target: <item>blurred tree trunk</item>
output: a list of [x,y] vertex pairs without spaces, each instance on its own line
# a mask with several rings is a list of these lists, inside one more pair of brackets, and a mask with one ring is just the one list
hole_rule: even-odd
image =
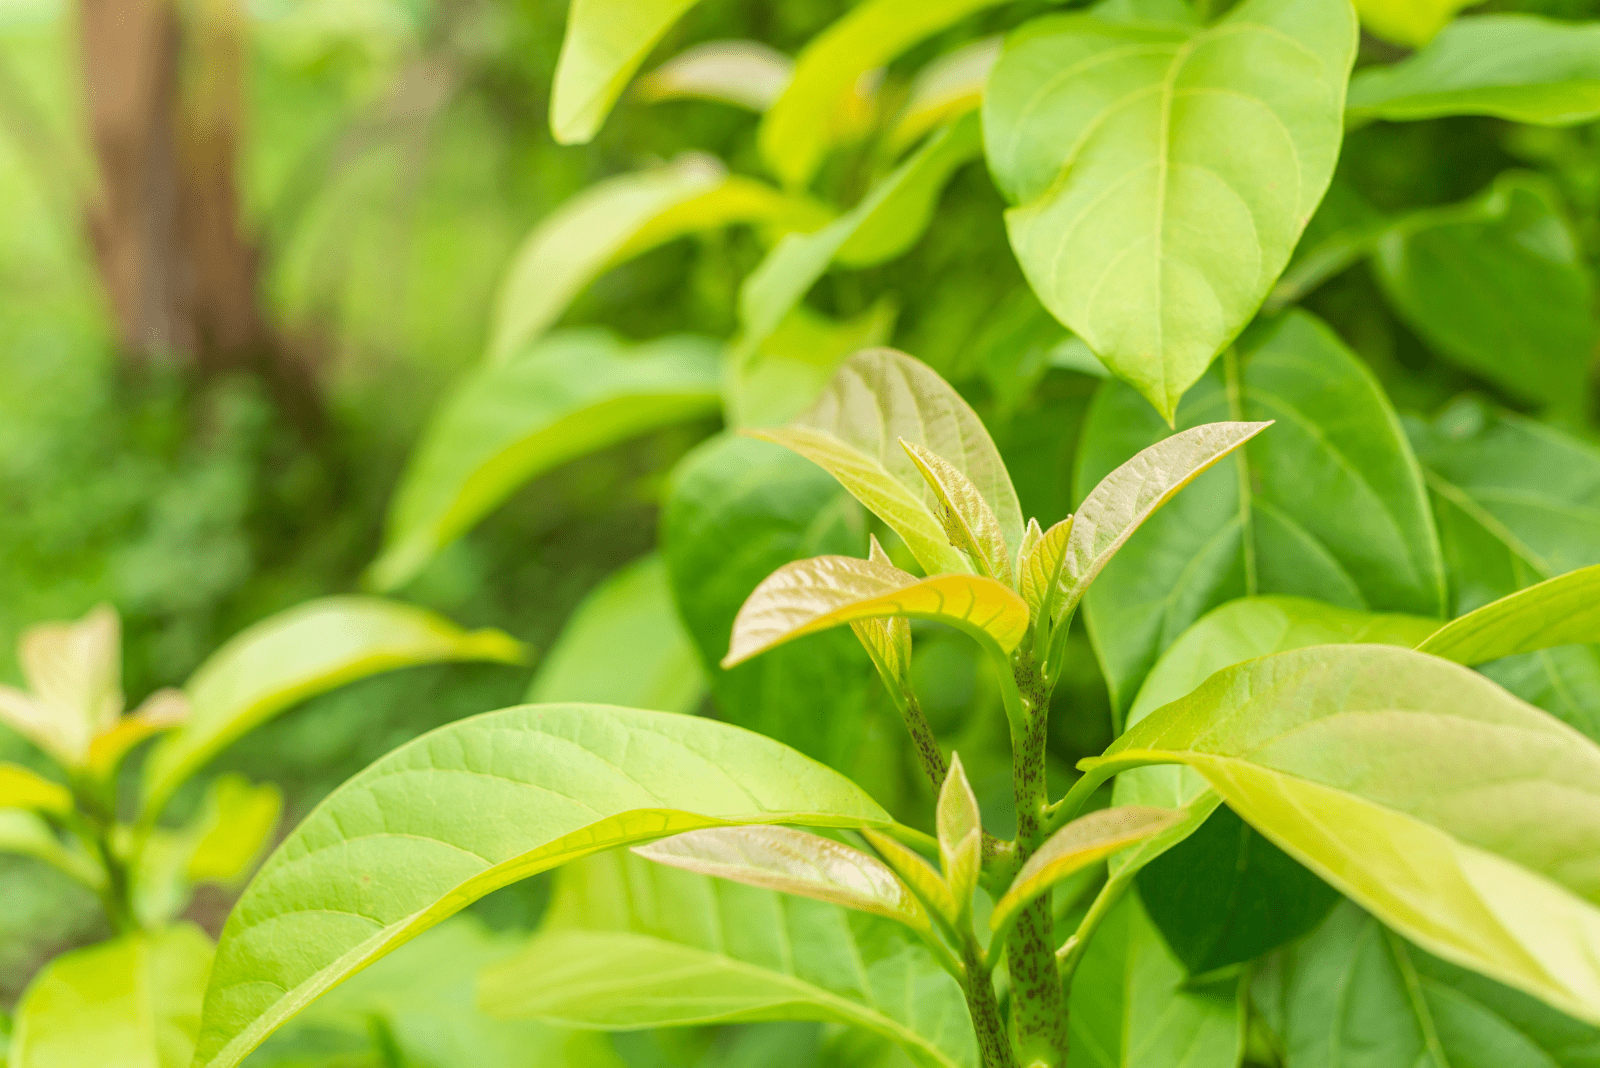
[[98,266],[125,352],[137,362],[166,357],[191,361],[204,376],[246,369],[260,374],[288,415],[306,431],[320,427],[320,404],[308,364],[268,319],[261,306],[258,249],[244,229],[237,180],[237,153],[242,130],[247,29],[241,0],[80,0],[80,38],[90,137],[98,172],[98,189],[88,205],[88,223]]

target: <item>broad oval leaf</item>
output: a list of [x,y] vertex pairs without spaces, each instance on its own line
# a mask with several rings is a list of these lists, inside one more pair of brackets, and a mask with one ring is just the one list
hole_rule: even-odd
[[1582,643],[1600,643],[1600,564],[1562,575],[1514,593],[1457,619],[1432,634],[1416,647],[1421,651],[1460,663],[1471,665],[1554,646]]
[[1007,546],[1020,545],[1023,524],[1020,506],[1004,463],[979,417],[952,387],[919,360],[887,348],[859,352],[846,361],[816,404],[787,427],[747,432],[790,448],[827,470],[854,496],[899,534],[928,574],[971,571],[970,563],[950,545],[942,523],[936,518],[937,496],[898,440],[903,439],[929,449],[966,477],[993,511]]
[[1246,0],[1207,28],[1105,21],[1091,16],[1053,16],[1030,23],[1014,36],[992,74],[984,99],[984,128],[989,163],[1004,193],[1016,206],[1006,213],[1011,245],[1040,301],[1117,374],[1138,388],[1170,423],[1184,393],[1253,316],[1285,265],[1331,178],[1342,137],[1345,87],[1358,39],[1354,15],[1345,0]]
[[905,106],[887,136],[886,145],[891,154],[899,154],[937,126],[950,122],[981,105],[984,86],[1002,51],[1003,38],[996,36],[978,40],[931,61],[917,74],[909,89]]
[[223,748],[287,708],[310,697],[364,677],[409,665],[460,660],[484,660],[518,664],[524,652],[520,644],[498,630],[464,631],[437,614],[413,606],[377,598],[345,596],[314,600],[260,621],[234,637],[200,666],[185,686],[192,708],[189,719],[151,752],[143,771],[143,809],[151,820],[179,785]]
[[1063,879],[1128,847],[1174,827],[1182,816],[1170,810],[1132,806],[1120,806],[1093,812],[1074,820],[1055,833],[1029,858],[994,908],[990,918],[991,930],[999,932],[1028,904]]
[[1027,606],[1013,591],[995,580],[979,576],[946,574],[921,579],[886,563],[841,556],[824,556],[785,565],[761,583],[742,607],[736,619],[729,651],[721,665],[729,668],[776,645],[815,632],[861,620],[902,616],[952,625],[1008,655],[1020,643],[1029,623]]
[[842,776],[769,739],[727,724],[687,716],[595,705],[535,705],[502,710],[447,725],[389,754],[331,794],[272,855],[244,893],[223,930],[208,991],[196,1063],[211,1068],[237,1065],[263,1038],[320,993],[493,889],[600,850],[702,827],[770,822],[818,826],[881,826],[891,821],[874,801]]
[[632,848],[634,853],[654,862],[755,887],[761,887],[879,915],[924,932],[932,931],[927,913],[888,866],[861,851],[823,837],[783,826],[704,828]]
[[1389,925],[1439,955],[1513,985],[1584,1019],[1600,1021],[1600,846],[1600,747],[1560,721],[1522,702],[1468,669],[1409,650],[1369,645],[1311,647],[1254,660],[1220,672],[1190,695],[1157,711],[1123,735],[1103,756],[1081,762],[1088,775],[1073,790],[1081,793],[1118,771],[1147,763],[1179,762],[1194,768],[1252,826]]
[[483,366],[468,374],[436,414],[418,444],[391,504],[382,553],[369,569],[369,581],[380,590],[393,590],[410,580],[438,553],[499,505],[524,482],[560,464],[659,427],[714,414],[720,406],[720,346],[709,339],[678,335],[630,347],[601,329],[553,333],[511,362]]
[[905,929],[878,917],[763,889],[717,882],[705,876],[651,864],[620,851],[587,858],[562,870],[545,926],[521,955],[485,971],[480,981],[480,1003],[492,1016],[531,1017],[582,1027],[615,1030],[759,1019],[813,1019],[855,1026],[896,1042],[918,1068],[978,1068],[977,1050],[959,985]]
[[[695,712],[705,695],[708,684],[694,648],[678,616],[662,559],[654,552],[614,572],[577,607],[542,662],[526,696],[529,703],[591,702],[685,713]],[[621,661],[626,670],[615,670]]]
[[8,762],[0,762],[0,808],[21,808],[61,815],[72,811],[73,803],[71,793],[66,787],[51,781],[23,766]]
[[596,134],[630,78],[663,35],[694,4],[696,0],[572,0],[550,99],[550,127],[558,145],[587,143]]
[[138,1065],[142,1068],[188,1068],[193,1052],[205,982],[212,955],[211,941],[195,925],[183,924],[154,932],[131,934],[56,957],[35,978],[19,1003],[8,1063],[15,1068]]
[[792,78],[793,62],[784,54],[754,40],[719,40],[700,43],[673,57],[638,82],[634,90],[642,100],[651,103],[674,99],[695,98],[728,103],[757,112],[765,112],[779,96]]

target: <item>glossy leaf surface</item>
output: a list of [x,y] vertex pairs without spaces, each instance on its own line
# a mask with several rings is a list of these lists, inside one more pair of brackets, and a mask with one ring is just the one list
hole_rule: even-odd
[[525,482],[565,462],[656,428],[715,413],[720,405],[719,346],[709,339],[679,335],[630,347],[603,330],[554,333],[511,362],[480,367],[459,384],[435,416],[419,442],[391,505],[382,553],[370,568],[369,579],[378,589],[391,590],[408,582],[440,551],[480,521]]
[[757,823],[850,826],[886,824],[884,811],[849,780],[770,740],[712,720],[596,705],[548,705],[513,708],[453,723],[398,749],[349,781],[319,806],[274,853],[247,889],[222,932],[196,1062],[216,1068],[236,1064],[268,1034],[318,994],[493,889],[606,848],[702,827]]
[[1570,24],[1525,14],[1468,15],[1455,20],[1418,53],[1394,65],[1369,67],[1352,76],[1346,108],[1351,120],[1409,121],[1461,114],[1489,115],[1524,123],[1560,125],[1590,121],[1600,115],[1600,28],[1592,24]]
[[950,888],[941,875],[926,858],[888,835],[865,827],[861,833],[885,861],[922,902],[952,925],[959,923],[961,910]]
[[[1271,594],[1300,596],[1351,609],[1441,617],[1446,596],[1443,563],[1420,471],[1393,410],[1368,370],[1317,319],[1293,312],[1244,336],[1236,361],[1226,361],[1187,397],[1180,413],[1180,428],[1221,420],[1278,420],[1231,463],[1216,466],[1145,522],[1103,571],[1085,598],[1087,624],[1117,708],[1126,709],[1159,655],[1205,612],[1238,597]],[[1081,495],[1137,451],[1167,436],[1168,431],[1130,389],[1109,382],[1096,397],[1086,422],[1075,482]]]
[[963,999],[955,982],[907,932],[886,920],[815,901],[718,881],[615,853],[592,857],[563,870],[547,924],[523,954],[483,975],[481,1001],[496,1016],[531,1016],[578,1026],[617,1029],[759,1019],[821,1019],[863,1028],[897,1042],[920,1068],[976,1068],[977,1054]]
[[573,0],[568,12],[567,25],[558,62],[550,105],[550,128],[558,144],[581,144],[593,139],[628,82],[653,47],[696,0]]
[[1004,194],[1017,205],[1006,214],[1011,244],[1039,300],[1119,376],[1131,383],[1170,421],[1184,393],[1251,319],[1285,265],[1332,175],[1341,142],[1345,88],[1358,30],[1350,6],[1337,0],[1246,0],[1205,29],[1071,15],[1039,19],[1012,36],[984,94],[984,126],[988,160]]
[[306,603],[262,621],[238,634],[203,663],[186,685],[193,711],[182,728],[168,735],[151,753],[144,767],[144,809],[151,819],[186,778],[233,741],[294,704],[357,679],[409,665],[456,660],[489,660],[514,663],[521,659],[521,646],[502,632],[491,630],[467,632],[432,612],[396,602],[364,597],[330,597]]
[[708,687],[695,650],[678,617],[662,558],[653,553],[618,570],[587,596],[571,616],[556,643],[545,656],[526,696],[530,703],[583,701],[684,713],[696,711]]
[[1521,590],[1451,622],[1418,645],[1419,650],[1464,664],[1475,664],[1559,645],[1600,642],[1600,564],[1574,571]]
[[784,54],[754,40],[722,40],[700,43],[675,56],[638,81],[635,90],[639,97],[647,102],[689,98],[707,99],[735,105],[757,112],[765,112],[782,93],[792,77],[794,63]]

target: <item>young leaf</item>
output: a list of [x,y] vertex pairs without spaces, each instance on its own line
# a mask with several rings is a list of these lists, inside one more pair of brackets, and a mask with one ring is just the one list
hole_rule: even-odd
[[936,499],[936,514],[943,525],[950,544],[958,548],[986,575],[1009,586],[1013,585],[1011,561],[1014,549],[1008,544],[994,513],[972,482],[951,464],[926,448],[901,438],[900,443],[933,491]]
[[878,826],[891,822],[881,808],[849,780],[777,743],[727,724],[686,716],[592,705],[550,705],[513,708],[449,724],[385,756],[326,799],[267,860],[224,926],[208,992],[196,1063],[207,1068],[231,1068],[275,1028],[329,987],[492,890],[595,851],[702,827],[768,822],[820,826]]
[[1006,214],[1011,245],[1040,300],[1117,374],[1135,386],[1170,423],[1184,393],[1253,316],[1284,266],[1332,176],[1342,137],[1345,88],[1358,34],[1352,10],[1341,0],[1245,0],[1207,28],[1112,22],[1082,15],[1048,16],[1015,33],[991,76],[984,98],[984,132],[991,171],[1014,207]]
[[1509,171],[1501,173],[1487,193],[1464,204],[1421,212],[1399,222],[1377,237],[1374,261],[1377,278],[1398,314],[1444,357],[1526,399],[1568,410],[1583,408],[1597,335],[1592,289],[1577,238],[1559,207],[1555,191],[1539,176]]
[[910,87],[905,105],[886,137],[886,151],[897,156],[936,127],[951,122],[980,106],[985,83],[1002,50],[1003,39],[998,35],[974,41],[930,62],[917,74]]
[[376,598],[332,597],[311,601],[257,623],[233,638],[202,664],[184,687],[193,709],[189,719],[151,752],[143,768],[143,810],[152,821],[176,788],[224,747],[292,705],[360,678],[409,665],[456,660],[490,660],[516,664],[521,659],[521,647],[505,634],[492,630],[465,632],[432,612]]
[[897,442],[901,439],[930,449],[968,479],[994,513],[1006,545],[1019,545],[1023,526],[1020,506],[1001,457],[979,418],[954,389],[923,363],[889,348],[859,352],[844,363],[817,404],[787,427],[748,433],[787,446],[826,469],[856,498],[899,533],[928,574],[970,571],[970,564],[952,546],[934,511],[938,499],[910,455]]
[[961,910],[951,889],[937,870],[923,857],[892,837],[869,828],[863,828],[861,832],[883,860],[911,890],[916,897],[934,913],[953,926],[959,922]]
[[22,808],[60,815],[70,812],[73,807],[72,794],[64,786],[46,779],[26,767],[11,762],[0,762],[0,808]]
[[1488,115],[1523,123],[1561,125],[1589,122],[1600,116],[1600,25],[1558,22],[1528,14],[1495,14],[1458,17],[1424,48],[1397,64],[1366,67],[1352,77],[1347,98],[1347,116],[1353,123],[1370,120],[1411,121],[1461,114]]
[[634,72],[665,33],[694,4],[695,0],[572,0],[551,95],[550,126],[557,144],[584,144],[593,138]]
[[719,345],[708,339],[680,335],[629,347],[605,331],[585,330],[552,334],[513,362],[484,366],[468,374],[442,406],[418,444],[391,505],[382,553],[369,569],[369,581],[379,590],[393,590],[410,580],[442,549],[475,525],[526,481],[572,459],[652,430],[714,413],[720,405]]
[[651,861],[747,885],[766,888],[879,915],[924,932],[932,932],[927,913],[889,867],[865,853],[820,836],[779,826],[714,828],[692,831],[633,848],[633,852]]
[[90,743],[86,765],[91,774],[103,778],[109,777],[132,748],[152,736],[180,725],[187,719],[191,711],[188,699],[180,690],[166,689],[152,694],[135,711],[120,719],[114,727],[94,738]]
[[990,929],[998,933],[1026,906],[1061,880],[1128,847],[1173,827],[1180,820],[1180,814],[1166,809],[1120,806],[1094,812],[1076,819],[1051,836],[1024,865],[994,908],[990,918]]
[[840,102],[869,70],[886,64],[906,49],[976,11],[995,4],[999,0],[936,0],[915,4],[900,0],[865,0],[808,43],[799,56],[792,81],[764,118],[757,137],[763,158],[786,187],[797,188],[808,185],[829,148],[834,117]]
[[1471,665],[1554,646],[1582,643],[1600,643],[1600,564],[1562,575],[1514,593],[1455,620],[1436,631],[1416,646],[1421,651],[1460,663]]
[[[1300,596],[1351,609],[1444,616],[1446,587],[1444,567],[1423,480],[1395,413],[1369,370],[1325,327],[1305,313],[1294,312],[1245,334],[1236,359],[1227,359],[1190,394],[1180,412],[1180,428],[1222,419],[1279,420],[1235,460],[1199,476],[1194,486],[1147,520],[1100,574],[1085,596],[1086,623],[1117,709],[1126,709],[1160,654],[1206,611],[1238,597],[1274,594]],[[1169,433],[1131,388],[1108,382],[1097,395],[1084,427],[1075,485],[1081,495],[1135,453]]]
[[758,112],[765,112],[781,94],[792,78],[793,62],[784,54],[754,40],[718,40],[698,44],[675,56],[638,81],[634,91],[643,102],[652,103],[668,100],[694,98],[723,102]]
[[977,800],[967,779],[958,754],[952,753],[949,770],[940,791],[936,813],[936,821],[944,880],[954,899],[959,914],[965,914],[970,905],[982,867],[982,826]]
[[0,720],[33,742],[65,768],[84,766],[93,739],[115,727],[122,712],[120,621],[114,609],[101,604],[78,621],[42,623],[26,628],[18,643],[17,659],[30,689],[26,692],[0,685]]
[[[1042,533],[1028,546],[1019,563],[1020,587],[1023,598],[1028,603],[1034,619],[1042,625],[1056,616],[1055,607],[1060,578],[1074,517],[1069,516]],[[1036,521],[1030,520],[1030,532],[1037,529]]]
[[196,884],[211,883],[235,891],[273,841],[282,807],[282,794],[272,783],[252,784],[241,776],[228,773],[210,782],[198,814],[182,828],[152,827],[137,851],[132,882],[134,913],[147,929],[163,928],[181,914],[190,901]]
[[1191,766],[1246,822],[1399,932],[1439,955],[1505,982],[1587,1020],[1600,1021],[1600,868],[1600,746],[1465,668],[1409,650],[1369,645],[1316,647],[1282,653],[1229,668],[1127,731],[1103,756],[1081,762],[1087,776],[1072,788],[1080,796],[1121,769],[1171,761]]
[[1017,647],[1028,626],[1027,606],[1010,589],[991,579],[970,575],[938,575],[922,580],[885,563],[840,556],[824,556],[785,565],[761,583],[740,610],[722,667],[732,667],[776,645],[815,632],[861,620],[899,616],[931,620],[955,627],[1007,654]]
[[[874,663],[885,684],[892,691],[909,689],[912,654],[910,627],[908,618],[896,616],[851,622],[850,626]],[[874,535],[869,537],[869,564],[892,568],[892,563]]]
[[620,851],[587,858],[562,870],[544,928],[521,955],[488,969],[480,979],[480,1003],[492,1016],[533,1017],[579,1027],[618,1030],[757,1019],[811,1019],[846,1024],[897,1043],[917,1068],[972,1068],[978,1063],[975,1045],[960,987],[903,928],[877,917],[758,888],[720,883],[701,875],[652,864]]
[[[707,680],[673,602],[665,565],[657,554],[649,554],[613,573],[578,606],[543,660],[526,696],[529,703],[589,702],[685,713],[695,712],[706,695]],[[620,659],[627,664],[624,671],[614,670]]]
[[55,957],[33,980],[19,1004],[9,1054],[11,1068],[70,1068],[135,1064],[152,1068],[187,1068],[193,1051],[205,981],[212,954],[210,941],[196,926],[185,924],[155,932],[132,934]]

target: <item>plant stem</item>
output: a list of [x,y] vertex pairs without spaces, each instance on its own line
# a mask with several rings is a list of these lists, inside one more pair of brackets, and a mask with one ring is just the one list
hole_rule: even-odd
[[965,940],[963,956],[965,979],[963,986],[969,1011],[978,1040],[983,1068],[1014,1068],[1015,1062],[1012,1049],[1001,1019],[990,975],[983,965],[981,952],[974,938]]
[[114,935],[120,935],[139,930],[139,924],[131,904],[131,889],[127,868],[117,856],[110,840],[109,829],[97,823],[85,837],[103,867],[106,877],[100,892],[103,907]]
[[914,693],[908,687],[903,690],[891,687],[891,694],[898,694],[900,699],[896,701],[917,753],[918,759],[936,794],[942,787],[948,768],[938,743]]

